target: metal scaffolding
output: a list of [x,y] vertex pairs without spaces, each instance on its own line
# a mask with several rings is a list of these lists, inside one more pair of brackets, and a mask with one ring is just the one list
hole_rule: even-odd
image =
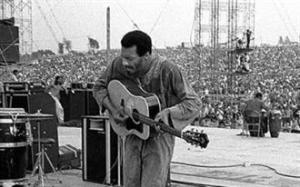
[[15,18],[15,25],[19,27],[19,40],[20,42],[19,47],[20,55],[29,54],[29,56],[32,52],[32,47],[33,43],[32,38],[32,0],[1,0],[0,3],[0,19],[7,19],[13,17]]
[[[215,43],[221,44],[224,42],[226,42],[229,36],[227,34],[229,30],[231,30],[231,34],[236,36],[242,35],[245,30],[250,29],[255,34],[255,0],[196,0],[195,4],[194,21],[196,23],[194,29],[194,43],[213,47]],[[231,25],[234,25],[234,29],[231,29]]]
[[[209,49],[210,53],[209,61],[209,65],[202,69],[201,73],[210,75],[211,83],[218,74],[227,74],[228,85],[227,86],[229,91],[233,86],[233,79],[232,72],[234,68],[234,54],[229,52],[235,49],[237,38],[243,38],[244,34],[247,29],[251,30],[253,35],[255,32],[255,0],[196,0],[195,4],[194,21],[194,42],[195,46],[199,46],[200,50],[204,47]],[[227,64],[224,66],[224,55],[227,60]]]

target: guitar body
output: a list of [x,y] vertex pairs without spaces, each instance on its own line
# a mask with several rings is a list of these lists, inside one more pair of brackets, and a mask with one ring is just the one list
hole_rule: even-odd
[[119,136],[125,136],[133,134],[144,140],[148,138],[150,134],[150,128],[148,125],[144,124],[137,120],[132,116],[132,113],[138,113],[148,117],[154,119],[157,113],[160,112],[161,108],[159,100],[157,96],[153,94],[148,93],[134,83],[128,81],[124,81],[120,82],[119,80],[111,80],[108,85],[108,93],[110,100],[114,106],[118,109],[124,108],[125,112],[129,117],[124,124],[117,124],[110,115],[110,120],[112,128]]

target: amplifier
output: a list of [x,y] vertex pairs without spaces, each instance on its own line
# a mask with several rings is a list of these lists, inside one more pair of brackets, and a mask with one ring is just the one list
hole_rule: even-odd
[[93,89],[94,85],[94,83],[90,82],[88,82],[86,88],[89,89]]
[[46,87],[46,86],[45,82],[41,81],[39,82],[31,82],[29,83],[30,91],[33,92],[44,92],[44,91]]
[[29,86],[28,82],[5,82],[3,83],[4,87],[4,92],[29,92]]
[[118,143],[118,137],[113,131],[110,126],[108,116],[82,116],[82,134],[83,166],[82,168],[83,172],[83,181],[89,181],[104,184],[114,185],[116,184],[120,185],[121,183],[120,155],[118,151],[119,144]]
[[82,83],[71,83],[71,89],[84,89],[84,87]]

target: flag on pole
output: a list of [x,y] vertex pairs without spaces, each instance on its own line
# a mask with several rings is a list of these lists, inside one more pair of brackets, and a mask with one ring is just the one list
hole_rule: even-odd
[[99,49],[99,45],[98,41],[94,39],[89,37],[88,40],[89,40],[89,44],[90,48],[97,49]]

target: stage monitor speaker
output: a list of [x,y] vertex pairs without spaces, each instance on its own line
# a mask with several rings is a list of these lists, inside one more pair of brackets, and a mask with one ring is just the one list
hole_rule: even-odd
[[70,110],[70,115],[69,120],[80,120],[81,118],[81,116],[85,115],[86,109],[86,104],[85,90],[71,90],[70,92],[69,90],[70,105],[69,112]]
[[[39,110],[41,110],[41,113],[49,114],[53,114],[54,118],[47,120],[41,120],[40,129],[41,138],[53,138],[55,141],[55,143],[46,147],[46,152],[54,166],[55,167],[57,167],[58,163],[58,154],[59,156],[58,147],[58,130],[57,132],[58,121],[56,115],[56,111],[55,102],[53,98],[47,93],[43,92],[36,92],[38,93],[34,93],[29,96],[29,113],[35,113]],[[30,152],[29,158],[33,159],[29,159],[28,168],[28,169],[32,169],[32,164],[35,163],[36,157],[38,150],[37,144],[33,144],[33,145]],[[33,138],[36,139],[38,138],[38,134],[37,123],[36,121],[31,121],[31,129]],[[46,163],[45,161],[45,172],[50,172],[52,171],[50,166],[47,161]]]
[[120,183],[120,178],[121,169],[119,168],[118,149],[118,140],[117,136],[113,131],[110,126],[109,122],[108,117],[102,116],[82,116],[82,136],[83,158],[83,180],[88,181],[95,182],[103,184],[116,184]]
[[100,111],[99,113],[99,107],[94,97],[93,96],[92,90],[87,90],[86,93],[86,115],[99,115]]

